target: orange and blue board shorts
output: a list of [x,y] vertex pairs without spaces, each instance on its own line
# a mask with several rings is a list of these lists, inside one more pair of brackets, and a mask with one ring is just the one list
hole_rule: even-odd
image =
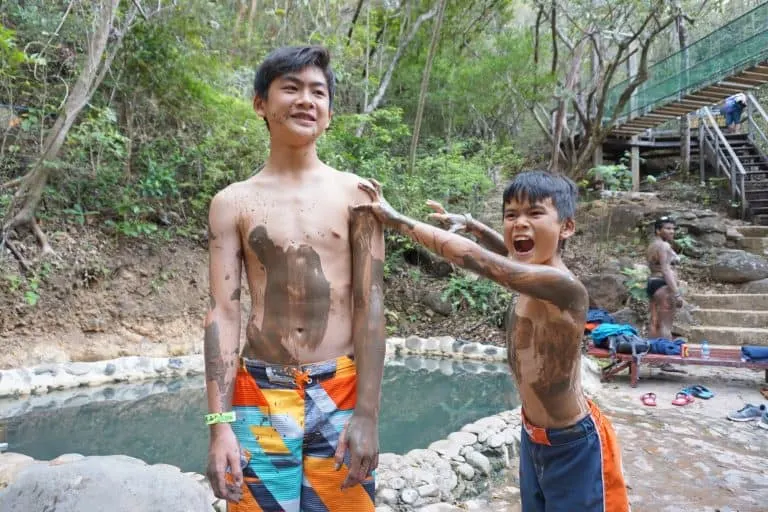
[[520,452],[520,487],[523,512],[628,512],[630,508],[622,467],[620,449],[615,432],[609,421],[600,411],[595,404],[589,401],[590,414],[572,426],[559,429],[545,429],[530,424],[523,413],[523,422]]
[[233,399],[236,421],[231,425],[243,452],[243,497],[239,503],[228,503],[228,512],[374,512],[374,477],[370,476],[364,483],[342,491],[340,486],[348,474],[349,452],[345,456],[345,464],[336,472],[334,457],[340,434],[354,410],[356,402],[356,369],[352,357],[344,356],[334,360],[299,366],[284,366],[243,359],[237,373]]

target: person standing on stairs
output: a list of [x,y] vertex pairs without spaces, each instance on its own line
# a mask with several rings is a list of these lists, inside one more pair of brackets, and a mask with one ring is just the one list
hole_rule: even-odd
[[741,120],[742,113],[747,104],[746,96],[742,93],[738,93],[727,98],[722,109],[726,123],[726,128],[729,133],[738,133]]
[[646,292],[650,302],[650,323],[648,331],[648,338],[659,338],[672,339],[672,328],[676,309],[682,307],[682,294],[678,285],[676,274],[673,268],[680,262],[680,258],[671,247],[670,243],[674,238],[676,225],[673,219],[669,217],[661,217],[655,222],[654,227],[655,236],[647,251],[647,262],[651,272],[647,282]]

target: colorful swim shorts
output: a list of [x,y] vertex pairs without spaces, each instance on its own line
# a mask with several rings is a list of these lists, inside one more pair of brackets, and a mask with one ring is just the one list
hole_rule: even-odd
[[349,454],[345,455],[345,465],[336,472],[334,457],[340,435],[356,404],[356,367],[351,357],[344,356],[334,360],[306,365],[288,367],[243,359],[237,374],[232,406],[238,418],[231,425],[244,453],[251,454],[243,471],[243,497],[238,504],[228,503],[228,512],[374,512],[374,478],[370,477],[360,485],[342,491],[340,487],[348,474]]

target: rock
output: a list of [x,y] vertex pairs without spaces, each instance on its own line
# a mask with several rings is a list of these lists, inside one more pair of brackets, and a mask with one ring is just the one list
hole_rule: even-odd
[[81,460],[85,458],[82,454],[71,453],[73,454],[64,454],[50,461],[50,465],[58,465],[65,464],[76,461]]
[[397,477],[396,477],[391,480],[389,484],[392,489],[397,491],[398,490],[402,489],[405,487],[406,483],[403,478]]
[[398,501],[398,493],[396,490],[383,488],[384,489],[378,489],[376,494],[377,500],[387,505],[397,505]]
[[417,491],[411,488],[407,488],[400,492],[400,499],[406,504],[410,505],[417,501],[419,497],[419,495]]
[[69,374],[77,376],[81,376],[85,375],[91,371],[92,367],[89,363],[76,362],[67,364],[64,369]]
[[496,449],[500,447],[505,444],[505,436],[501,433],[497,433],[490,436],[487,443],[490,448]]
[[611,314],[617,324],[642,325],[642,320],[638,314],[631,308],[626,307],[619,310]]
[[417,512],[464,512],[463,509],[457,507],[447,503],[434,503],[417,509]]
[[[722,247],[726,245],[727,240],[725,235],[721,233],[717,232],[718,233],[705,233],[696,237],[703,247]],[[703,252],[699,250],[694,250],[692,251],[683,251],[686,252],[692,252],[691,256],[696,257],[700,256]]]
[[422,338],[415,336],[409,336],[405,341],[405,347],[409,350],[413,352],[420,352],[422,348],[423,342]]
[[11,452],[0,453],[0,489],[6,487],[14,480],[16,475],[23,469],[29,465],[35,462],[33,458],[22,454]]
[[481,472],[486,475],[490,475],[491,471],[491,465],[489,459],[481,453],[476,451],[471,451],[465,455],[468,464]]
[[113,363],[109,363],[105,366],[104,373],[105,375],[109,376],[113,375],[116,371],[116,365]]
[[375,508],[375,512],[394,512],[392,508],[386,505],[381,505],[383,506],[378,506]]
[[115,457],[88,457],[62,465],[35,464],[24,470],[0,497],[0,510],[55,510],[59,512],[78,512],[103,509],[107,503],[111,512],[133,512],[139,510],[160,510],[172,512],[209,512],[211,507],[203,487],[179,472],[175,473],[145,465],[137,465]]
[[459,451],[463,445],[447,439],[448,440],[440,440],[433,443],[429,445],[429,449],[433,450],[442,455],[446,457],[451,458],[459,455]]
[[715,263],[710,266],[710,272],[711,278],[715,281],[723,283],[732,283],[737,284],[760,280],[768,278],[768,261],[757,255],[740,250],[723,250],[717,256]]
[[457,471],[460,476],[466,480],[472,480],[475,475],[475,471],[471,465],[465,463],[457,465]]
[[741,287],[740,292],[750,294],[763,294],[768,293],[768,278],[749,282],[745,284]]
[[442,295],[439,291],[425,292],[421,298],[421,303],[428,307],[431,310],[443,316],[450,316],[453,312],[452,304],[448,300],[443,300]]
[[448,435],[448,440],[453,441],[461,446],[474,445],[477,441],[477,435],[469,432],[455,432]]
[[606,273],[582,277],[581,281],[588,291],[590,303],[590,307],[599,307],[611,311],[615,311],[621,309],[628,299],[629,293],[625,285],[626,280],[626,276],[616,273]]
[[428,485],[423,485],[418,488],[417,491],[420,497],[434,497],[439,496],[440,492],[439,488],[433,484],[426,484]]
[[725,236],[727,232],[727,227],[721,218],[714,215],[714,212],[696,212],[697,216],[693,219],[679,218],[677,222],[678,227],[684,228],[692,235],[699,237],[706,234],[716,233],[721,234],[723,243],[725,243]]

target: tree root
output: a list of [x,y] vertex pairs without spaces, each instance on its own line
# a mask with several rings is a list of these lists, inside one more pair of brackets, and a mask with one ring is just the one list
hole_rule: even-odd
[[23,256],[13,244],[13,243],[4,236],[0,242],[0,252],[4,246],[8,248],[11,253],[17,260],[25,273],[30,272],[31,270],[31,265]]
[[5,189],[9,189],[14,188],[21,184],[21,183],[24,178],[24,176],[20,176],[20,177],[15,178],[8,181],[2,184],[0,184],[0,190]]
[[24,227],[30,230],[34,236],[41,250],[39,257],[35,260],[46,258],[50,256],[59,257],[51,246],[46,235],[37,223],[34,217],[29,217],[20,213],[4,226],[0,243],[0,249],[5,245],[17,260],[25,273],[32,270],[32,265],[21,253],[15,246],[8,236],[11,231],[16,231],[18,234],[19,228]]

